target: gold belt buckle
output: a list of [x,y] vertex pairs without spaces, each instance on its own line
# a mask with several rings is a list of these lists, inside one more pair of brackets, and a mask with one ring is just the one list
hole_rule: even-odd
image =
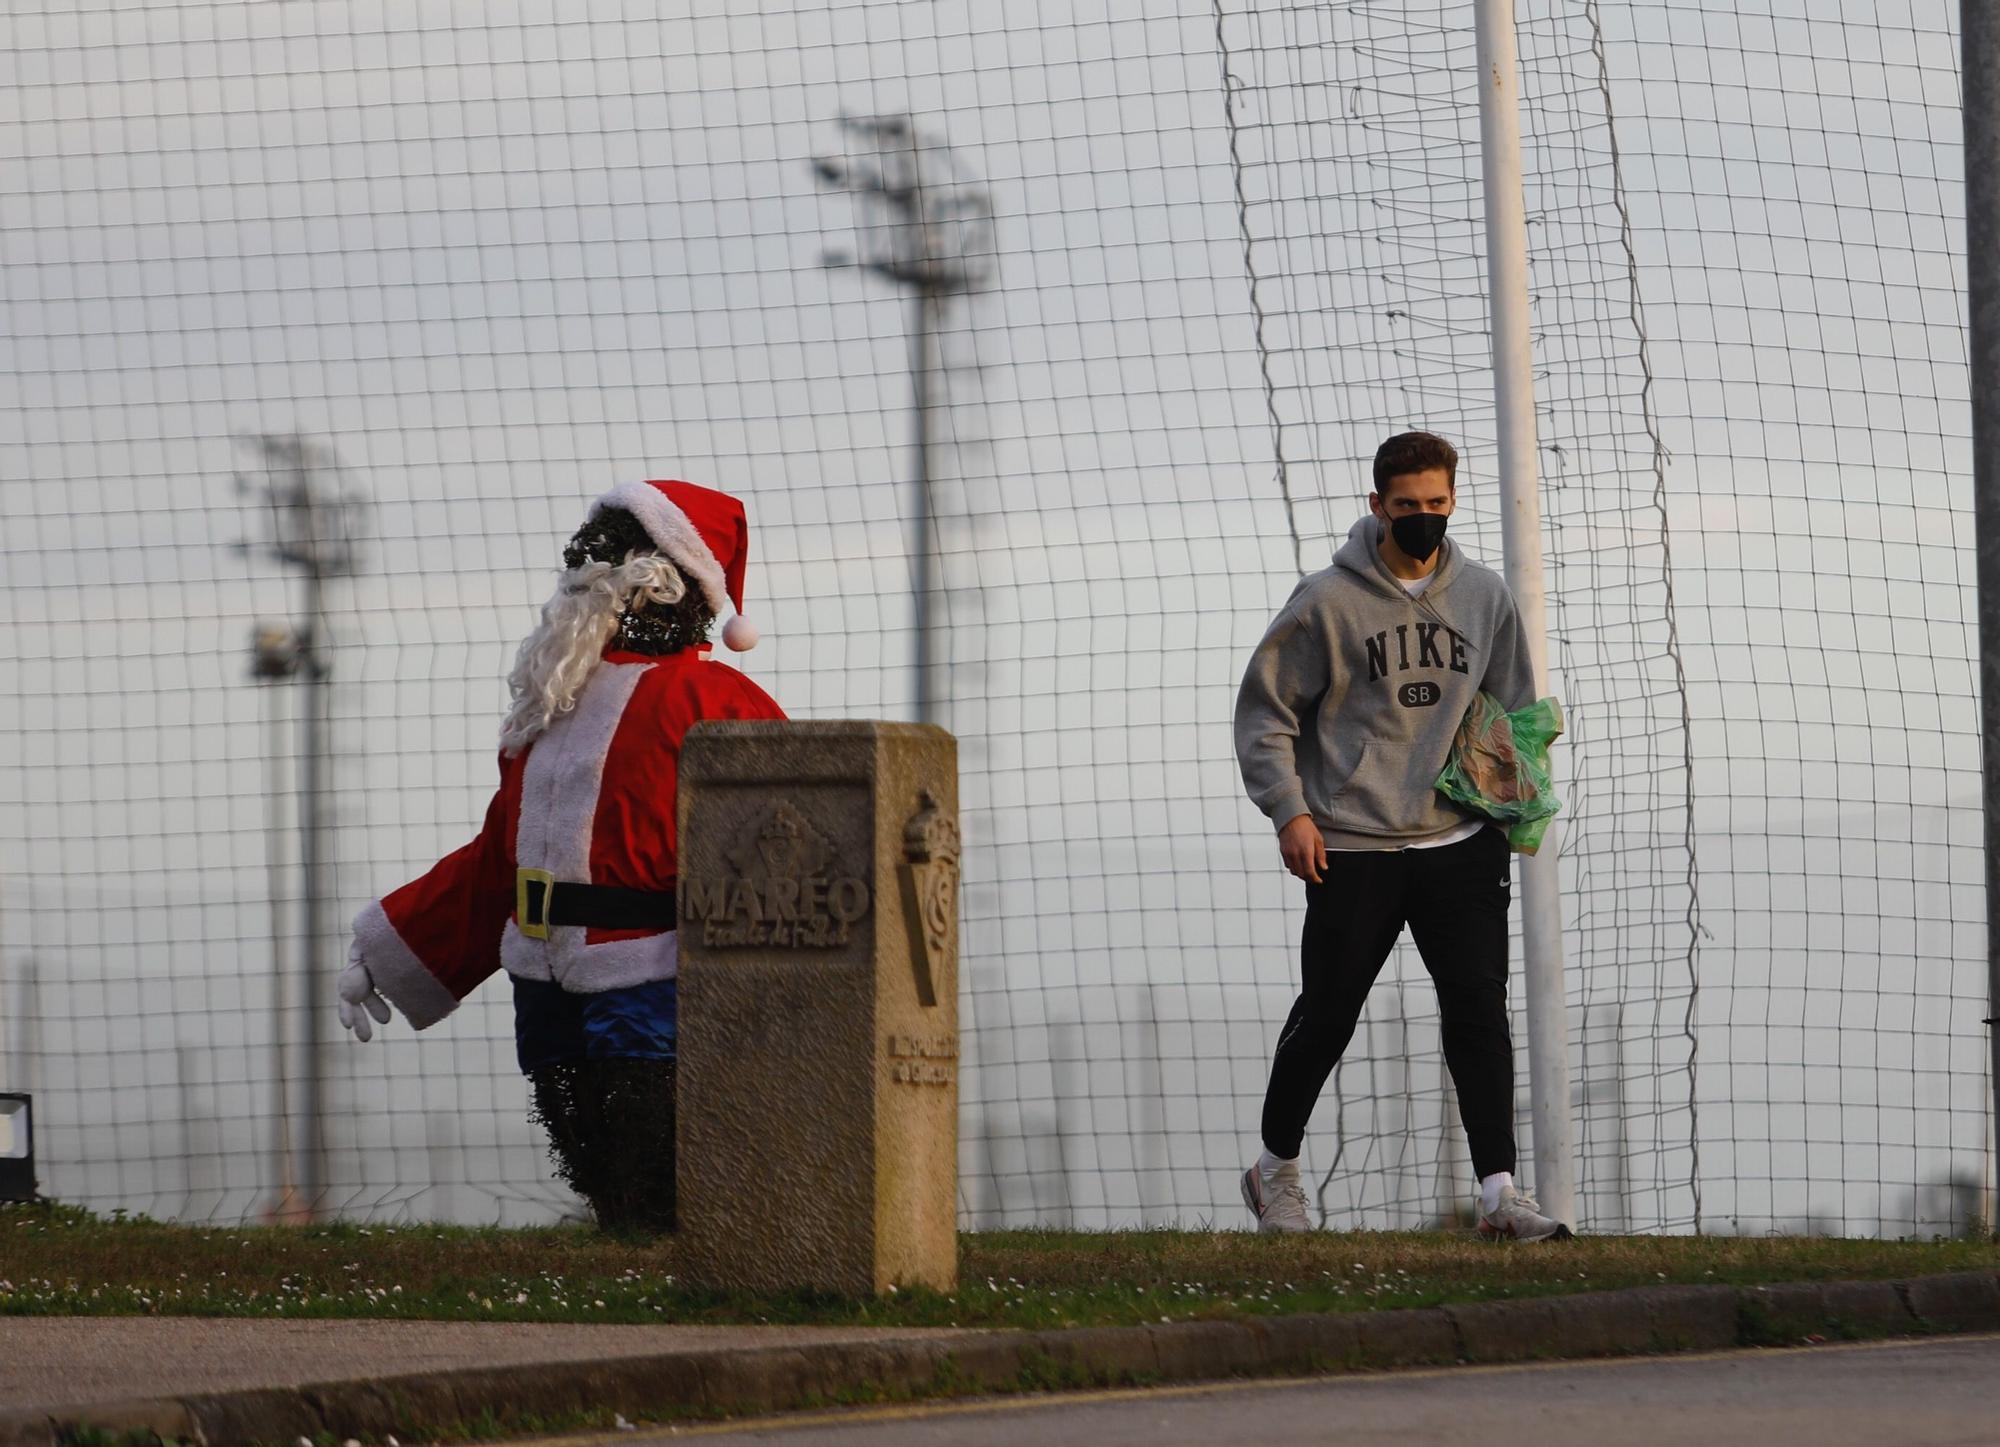
[[555,880],[551,871],[518,867],[516,879],[516,924],[523,936],[544,941],[549,938],[549,915]]

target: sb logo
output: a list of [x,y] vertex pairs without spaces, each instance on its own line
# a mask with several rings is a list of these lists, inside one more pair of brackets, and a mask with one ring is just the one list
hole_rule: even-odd
[[1403,684],[1399,691],[1399,702],[1406,708],[1430,707],[1441,701],[1442,691],[1438,684],[1426,680]]

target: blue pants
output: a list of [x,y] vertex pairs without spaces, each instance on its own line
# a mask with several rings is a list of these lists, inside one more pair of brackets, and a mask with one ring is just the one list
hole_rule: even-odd
[[512,976],[518,1065],[524,1074],[552,1065],[615,1058],[673,1060],[676,1055],[677,1019],[677,981],[670,979],[591,994],[571,993],[552,981],[534,981]]

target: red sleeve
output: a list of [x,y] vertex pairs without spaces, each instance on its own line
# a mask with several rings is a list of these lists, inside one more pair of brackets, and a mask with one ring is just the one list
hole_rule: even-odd
[[377,989],[419,1030],[441,1019],[499,967],[500,940],[514,906],[514,840],[524,756],[501,760],[501,785],[490,803],[479,835],[423,875],[367,907],[355,920],[355,937]]

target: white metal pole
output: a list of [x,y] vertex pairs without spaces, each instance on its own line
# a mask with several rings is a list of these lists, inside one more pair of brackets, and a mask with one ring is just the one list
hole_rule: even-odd
[[[1549,689],[1527,278],[1526,233],[1520,148],[1518,66],[1512,0],[1475,0],[1484,198],[1497,417],[1497,467],[1501,489],[1505,572],[1528,639],[1538,690]],[[1545,1212],[1576,1225],[1562,928],[1557,869],[1558,832],[1553,822],[1538,855],[1523,857],[1521,870],[1535,1190]]]

